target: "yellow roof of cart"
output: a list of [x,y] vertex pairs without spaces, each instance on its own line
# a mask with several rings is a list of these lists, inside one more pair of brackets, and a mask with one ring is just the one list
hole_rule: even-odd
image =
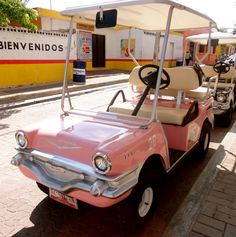
[[70,16],[74,16],[81,19],[85,19],[90,20],[94,22],[96,18],[96,13],[101,9],[106,10],[113,9],[117,9],[118,13],[117,18],[117,24],[123,26],[131,27],[149,31],[161,31],[165,30],[168,13],[170,6],[174,6],[174,9],[171,23],[170,30],[182,30],[194,28],[202,28],[209,27],[210,22],[212,22],[212,26],[216,26],[216,23],[212,19],[205,15],[192,9],[180,4],[173,1],[165,0],[127,0],[125,1],[115,1],[109,2],[99,3],[68,8],[66,10],[62,11],[62,15]]

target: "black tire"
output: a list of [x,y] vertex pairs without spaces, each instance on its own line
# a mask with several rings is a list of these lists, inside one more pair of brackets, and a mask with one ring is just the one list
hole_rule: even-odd
[[126,217],[128,219],[134,221],[139,224],[143,224],[147,222],[153,214],[155,209],[157,205],[158,184],[160,183],[161,177],[157,170],[153,168],[149,168],[145,167],[145,170],[142,171],[140,175],[138,184],[134,187],[130,196],[123,206],[123,213]]
[[199,143],[197,149],[197,155],[201,157],[204,157],[206,154],[208,150],[210,141],[211,133],[211,125],[207,122],[205,121],[202,128],[200,136]]
[[49,195],[49,188],[44,185],[40,183],[36,182],[39,189],[46,194]]
[[229,109],[226,113],[222,115],[221,120],[222,123],[224,127],[227,127],[225,128],[229,127],[232,121],[233,115],[233,109],[232,104]]

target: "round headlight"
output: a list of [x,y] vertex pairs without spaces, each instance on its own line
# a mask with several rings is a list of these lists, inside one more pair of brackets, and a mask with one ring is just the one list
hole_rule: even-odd
[[15,135],[16,141],[19,146],[19,147],[23,149],[27,147],[28,143],[27,139],[24,133],[20,131],[21,132],[17,132]]
[[217,94],[217,98],[216,96],[217,101],[222,103],[226,101],[226,97],[225,94],[221,93]]
[[111,162],[107,156],[99,153],[98,153],[94,155],[92,159],[93,166],[96,171],[101,174],[105,174],[109,172],[110,171],[112,166]]

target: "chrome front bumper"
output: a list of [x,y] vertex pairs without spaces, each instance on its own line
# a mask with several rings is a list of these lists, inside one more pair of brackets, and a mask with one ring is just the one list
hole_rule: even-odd
[[230,104],[228,103],[222,103],[214,101],[213,107],[213,111],[214,115],[220,115],[226,113],[230,108]]
[[92,195],[97,197],[102,196],[110,198],[116,198],[123,194],[132,188],[138,182],[138,178],[141,167],[140,165],[134,169],[119,176],[110,178],[99,174],[95,172],[93,168],[85,164],[72,160],[66,158],[45,153],[34,150],[18,150],[18,153],[11,159],[11,164],[24,168],[23,172],[26,176],[30,176],[25,173],[33,173],[34,177],[30,177],[32,178],[48,187],[50,187],[62,192],[68,193],[74,190],[83,190],[88,192]]

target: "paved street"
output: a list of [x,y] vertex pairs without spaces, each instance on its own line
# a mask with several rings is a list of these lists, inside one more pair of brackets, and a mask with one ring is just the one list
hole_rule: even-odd
[[[119,205],[110,208],[102,209],[97,208],[80,203],[78,211],[72,209],[51,200],[39,190],[34,182],[24,177],[15,166],[10,165],[10,158],[15,154],[14,147],[15,145],[14,134],[17,129],[41,119],[46,119],[52,116],[57,116],[60,112],[60,101],[49,102],[15,109],[7,111],[1,111],[0,118],[0,144],[1,148],[0,153],[0,215],[0,236],[81,236],[85,237],[96,236],[139,236],[152,237],[161,236],[168,224],[171,218],[179,207],[191,188],[193,184],[209,161],[227,132],[227,129],[217,127],[213,133],[212,141],[209,152],[206,158],[202,161],[197,160],[193,157],[184,161],[168,178],[165,182],[159,202],[160,203],[153,218],[148,225],[141,229],[132,222],[127,224],[126,220],[121,216]],[[73,106],[94,109],[105,109],[112,97],[118,89],[125,89],[126,93],[129,91],[126,84],[121,84],[114,86],[110,86],[106,92],[101,88],[91,93],[87,92],[81,96],[73,97]],[[173,202],[169,197],[175,197]]]

